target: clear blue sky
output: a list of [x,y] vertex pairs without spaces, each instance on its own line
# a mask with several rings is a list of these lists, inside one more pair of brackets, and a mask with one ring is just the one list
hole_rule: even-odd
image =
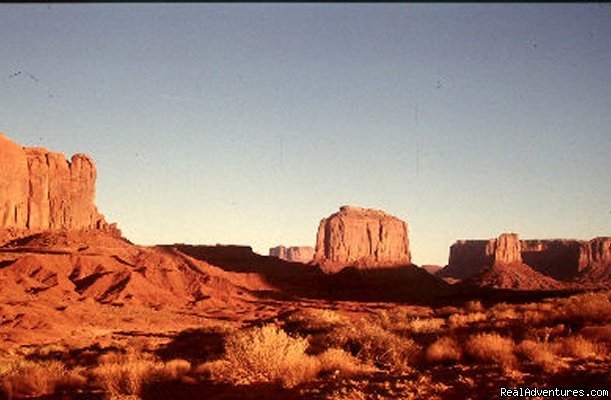
[[259,253],[274,245],[314,245],[318,222],[344,203],[382,209],[409,222],[414,262],[446,264],[449,244],[460,238],[489,238],[509,230],[526,238],[572,237],[583,238],[611,234],[611,6],[604,4],[435,5],[419,4],[191,4],[1,5],[0,10],[0,131],[26,146],[42,146],[69,154],[82,151],[96,158],[98,169],[97,204],[108,220],[117,221],[127,237],[140,244],[184,242],[250,244]]

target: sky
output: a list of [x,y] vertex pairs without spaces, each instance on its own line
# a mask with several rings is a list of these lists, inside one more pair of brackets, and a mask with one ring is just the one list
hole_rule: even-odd
[[496,237],[503,232],[518,232],[522,238],[588,238],[611,234],[611,6],[607,4],[265,4],[0,4],[0,131],[23,146],[42,146],[65,154],[86,153],[94,157],[98,171],[96,203],[109,221],[117,221],[125,236],[136,243],[246,244],[264,255],[274,245],[314,245],[319,221],[345,204],[381,209],[408,222],[411,251],[414,263],[446,265],[450,244],[459,239]]

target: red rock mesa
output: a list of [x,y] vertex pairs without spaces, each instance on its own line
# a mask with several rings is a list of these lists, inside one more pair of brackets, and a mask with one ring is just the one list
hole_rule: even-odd
[[269,255],[287,261],[291,262],[308,263],[313,260],[314,252],[314,248],[310,246],[294,246],[288,247],[282,246],[278,246],[269,249]]
[[319,226],[315,251],[314,260],[327,273],[337,272],[347,266],[354,266],[361,269],[411,264],[411,257],[409,249],[408,228],[407,224],[403,221],[382,211],[351,206],[342,206],[339,212],[335,213],[321,221]]
[[[450,247],[449,265],[437,274],[441,276],[462,279],[466,279],[488,271],[491,267],[501,265],[527,266],[535,272],[560,281],[580,281],[586,283],[591,282],[597,279],[608,280],[611,276],[611,237],[598,237],[589,241],[569,239],[529,240],[520,241],[517,234],[501,234],[498,239],[482,240],[459,240]],[[517,267],[509,271],[517,274]],[[526,271],[524,267],[520,267],[522,271]]]
[[0,241],[28,234],[49,230],[69,230],[98,229],[121,235],[115,225],[107,223],[94,204],[96,171],[93,161],[88,155],[76,154],[68,161],[63,154],[51,152],[42,148],[24,148],[0,134]]

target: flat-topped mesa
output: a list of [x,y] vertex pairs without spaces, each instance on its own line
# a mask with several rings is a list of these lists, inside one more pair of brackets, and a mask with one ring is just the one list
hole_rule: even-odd
[[462,279],[466,279],[479,273],[494,265],[525,264],[537,271],[559,280],[570,280],[589,270],[610,268],[611,264],[611,237],[598,237],[589,241],[569,239],[520,240],[516,234],[501,234],[498,239],[482,240],[459,240],[451,246],[448,266],[441,271],[438,275]]
[[314,252],[314,248],[310,246],[296,246],[286,247],[281,245],[269,249],[269,255],[287,261],[291,262],[308,263],[313,260]]
[[565,239],[535,240],[524,240],[521,244],[521,250],[525,263],[542,272],[559,279],[569,279],[581,274],[589,269],[604,268],[611,266],[611,237],[597,237],[588,241],[583,240]]
[[465,279],[484,271],[488,267],[497,264],[505,265],[522,262],[519,237],[514,233],[505,233],[500,235],[497,239],[481,240],[459,240],[450,247],[450,253],[448,266],[438,273],[441,276],[450,277],[460,279]]
[[323,270],[328,273],[338,272],[345,267],[352,266],[363,269],[411,264],[411,255],[409,250],[408,227],[405,222],[380,210],[369,209],[351,206],[342,206],[339,212],[321,220],[318,231],[314,257],[313,262],[319,264]]
[[108,224],[94,205],[96,170],[93,160],[88,156],[83,154],[75,154],[68,161],[63,154],[51,152],[43,148],[24,148],[0,134],[0,240],[13,238],[33,233],[52,230],[76,230],[99,229],[120,237],[120,232],[115,224]]

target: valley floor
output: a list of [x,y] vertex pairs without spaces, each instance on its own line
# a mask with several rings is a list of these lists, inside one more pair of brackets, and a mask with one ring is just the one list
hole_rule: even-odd
[[599,291],[518,304],[472,300],[453,305],[428,306],[393,303],[308,300],[243,299],[226,304],[218,303],[203,307],[153,309],[139,305],[94,304],[85,300],[53,311],[64,316],[51,325],[42,317],[47,308],[38,302],[39,310],[26,303],[1,303],[0,398],[37,398],[87,399],[94,398],[192,399],[273,399],[477,399],[500,398],[500,388],[535,387],[545,389],[609,390],[611,385],[611,291]]

